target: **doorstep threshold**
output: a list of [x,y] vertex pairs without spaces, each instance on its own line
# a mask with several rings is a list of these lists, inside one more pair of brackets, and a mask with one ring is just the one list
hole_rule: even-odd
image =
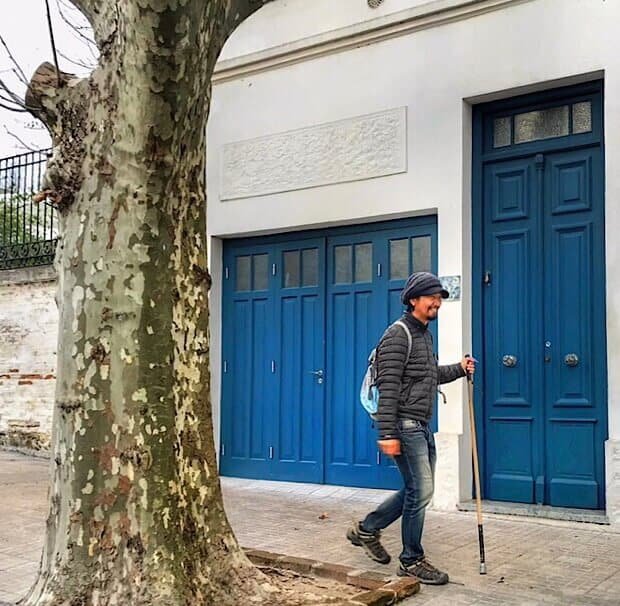
[[[609,524],[609,520],[604,510],[594,510],[573,508],[553,507],[548,505],[530,504],[523,503],[482,500],[482,510],[484,513],[530,517],[607,525]],[[457,503],[457,509],[460,511],[476,511],[476,503],[474,499]]]

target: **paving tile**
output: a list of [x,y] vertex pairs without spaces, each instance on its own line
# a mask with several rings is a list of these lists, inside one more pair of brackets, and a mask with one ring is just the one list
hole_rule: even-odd
[[[429,559],[449,572],[452,582],[444,587],[423,586],[420,593],[402,603],[413,606],[532,606],[536,605],[617,606],[620,602],[620,534],[599,525],[491,515],[485,517],[485,537],[488,575],[479,575],[477,531],[475,514],[467,512],[442,513],[429,511],[427,515],[424,542]],[[351,521],[361,518],[387,495],[387,491],[222,478],[227,513],[240,543],[247,547],[393,575],[397,564],[382,566],[373,562],[346,541],[344,534]],[[46,493],[48,462],[0,451],[0,603],[16,601],[30,588],[38,568],[47,512]],[[395,560],[401,548],[399,523],[384,532],[384,544]]]

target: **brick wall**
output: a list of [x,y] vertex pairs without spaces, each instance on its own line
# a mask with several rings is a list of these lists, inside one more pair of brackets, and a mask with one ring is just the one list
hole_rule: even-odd
[[0,443],[35,449],[47,448],[51,426],[55,387],[56,359],[58,320],[55,300],[56,280],[52,267],[43,267],[14,270],[0,271]]

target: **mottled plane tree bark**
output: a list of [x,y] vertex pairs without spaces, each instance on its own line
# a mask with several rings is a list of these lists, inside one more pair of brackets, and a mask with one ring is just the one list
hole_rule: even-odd
[[206,255],[205,147],[212,72],[222,46],[235,27],[269,0],[72,0],[91,22],[101,57],[89,78],[78,79],[45,63],[34,74],[27,95],[27,107],[49,127],[55,145],[42,194],[59,208],[61,235],[57,259],[60,326],[49,517],[39,577],[22,604],[29,606],[272,604],[283,600],[245,558],[231,531],[223,509],[213,441],[209,378],[208,294],[210,283]]

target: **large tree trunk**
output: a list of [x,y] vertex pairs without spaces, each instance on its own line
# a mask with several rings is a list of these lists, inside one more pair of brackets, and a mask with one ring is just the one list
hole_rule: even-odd
[[236,0],[74,0],[92,22],[101,53],[100,64],[88,80],[76,80],[44,63],[33,78],[27,99],[53,133],[55,152],[48,171],[45,194],[58,205],[61,218],[61,241],[57,257],[60,327],[49,517],[40,574],[23,605],[186,605],[270,603],[272,593],[238,548],[223,509],[214,451],[209,390],[208,292],[210,284],[206,258],[205,145],[211,74],[224,41],[236,25],[264,2]]

